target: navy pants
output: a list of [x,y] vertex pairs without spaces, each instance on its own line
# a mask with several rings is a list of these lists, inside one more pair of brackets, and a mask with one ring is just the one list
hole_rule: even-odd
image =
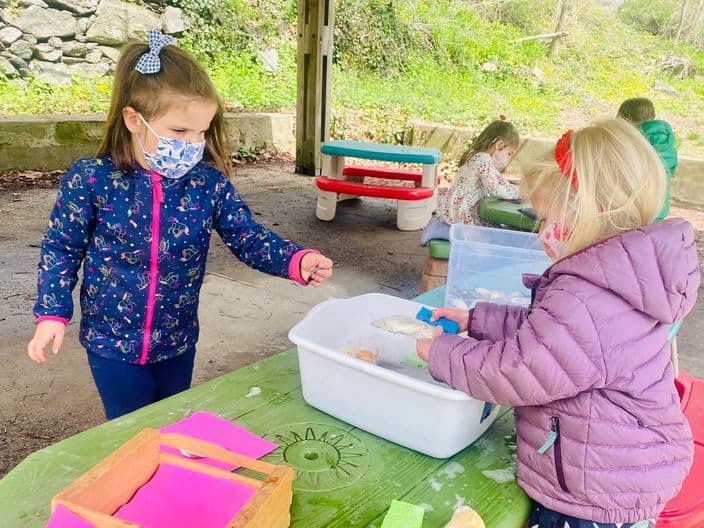
[[609,523],[599,523],[573,517],[556,512],[534,502],[528,524],[528,528],[626,528],[653,528],[655,525],[655,520],[651,519],[633,523],[621,523],[617,524]]
[[195,352],[190,352],[174,358],[152,364],[140,365],[104,358],[89,352],[88,361],[108,419],[113,419],[187,389],[191,384]]

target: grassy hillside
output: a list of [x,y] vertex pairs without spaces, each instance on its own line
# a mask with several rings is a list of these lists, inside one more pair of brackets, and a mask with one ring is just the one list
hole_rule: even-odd
[[[523,133],[545,135],[586,123],[590,118],[613,113],[624,97],[647,96],[654,100],[659,115],[673,123],[683,153],[704,157],[704,51],[644,32],[623,21],[616,12],[579,0],[569,18],[567,37],[557,57],[549,58],[545,41],[513,42],[521,37],[554,31],[556,0],[338,0],[336,18],[336,45],[333,84],[333,133],[338,136],[396,140],[410,119],[422,119],[477,128],[503,113],[519,124]],[[182,43],[207,64],[219,89],[233,106],[244,110],[295,111],[295,0],[169,0],[195,13],[195,28]],[[0,113],[86,112],[104,110],[109,97],[109,82],[76,82],[68,91],[36,83],[0,81]],[[682,79],[658,66],[671,56],[686,58],[694,71]],[[278,52],[279,69],[274,73],[266,71],[258,53],[268,47]],[[655,90],[656,81],[676,89],[677,94]]]

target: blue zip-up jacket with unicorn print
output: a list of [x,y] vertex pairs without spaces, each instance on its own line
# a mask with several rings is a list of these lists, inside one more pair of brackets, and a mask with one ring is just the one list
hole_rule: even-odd
[[80,340],[89,352],[112,359],[141,364],[157,362],[194,350],[198,336],[197,310],[212,228],[216,230],[237,258],[255,269],[301,282],[299,261],[308,250],[280,237],[255,221],[248,207],[225,175],[204,161],[179,180],[163,179],[157,173],[139,168],[128,172],[117,169],[107,157],[77,161],[64,177],[42,242],[38,276],[38,295],[34,311],[39,321],[48,319],[68,322],[73,314],[72,293],[80,266],[83,261],[83,281],[79,297],[82,314]]

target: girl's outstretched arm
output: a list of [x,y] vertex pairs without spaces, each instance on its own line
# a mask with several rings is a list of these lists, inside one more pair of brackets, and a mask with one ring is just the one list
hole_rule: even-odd
[[328,278],[332,271],[332,263],[321,255],[315,258],[307,256],[318,251],[311,249],[307,249],[289,240],[283,239],[264,225],[257,223],[242,197],[225,177],[221,175],[220,192],[213,225],[225,243],[239,260],[254,268],[269,274],[292,279],[301,284],[306,284],[310,281],[317,284]]
[[505,305],[486,302],[480,302],[470,311],[468,333],[469,336],[479,340],[495,341],[502,340],[514,336],[528,314],[528,309],[522,307]]
[[589,388],[603,386],[606,374],[599,335],[585,306],[581,301],[566,290],[558,289],[547,293],[542,303],[548,306],[561,306],[559,312],[537,307],[528,315],[512,337],[494,342],[448,335],[439,336],[433,340],[429,353],[429,369],[432,376],[480,400],[515,406],[539,405],[573,396]]

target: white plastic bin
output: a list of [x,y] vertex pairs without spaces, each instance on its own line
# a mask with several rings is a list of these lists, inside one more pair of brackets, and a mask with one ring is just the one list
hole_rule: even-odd
[[530,292],[523,284],[523,273],[542,274],[552,262],[543,249],[536,234],[509,230],[462,224],[455,224],[450,229],[450,251],[445,303],[448,306],[467,309],[482,301],[523,306],[527,307],[530,303]]
[[[404,446],[437,458],[450,457],[476,440],[497,417],[500,406],[485,404],[432,379],[425,366],[418,366],[414,339],[400,335],[394,335],[372,326],[373,321],[393,315],[406,315],[414,317],[423,305],[383,294],[368,294],[347,299],[325,301],[314,308],[290,331],[289,338],[297,345],[303,394],[305,401],[312,406],[362,429]],[[354,346],[373,347],[378,351],[380,361],[377,366],[346,355],[340,349]]]

